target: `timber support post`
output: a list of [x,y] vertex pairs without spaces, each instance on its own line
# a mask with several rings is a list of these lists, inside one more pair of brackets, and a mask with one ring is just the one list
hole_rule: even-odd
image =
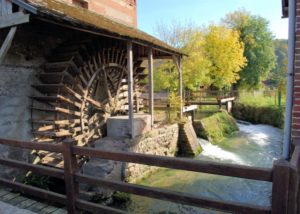
[[133,52],[132,43],[133,42],[129,41],[127,43],[127,67],[128,85],[128,102],[129,120],[129,130],[132,140],[134,137],[134,121],[133,102]]
[[290,183],[290,174],[291,168],[289,162],[285,160],[281,159],[276,161],[275,160],[273,167],[273,178],[272,199],[272,214],[288,214],[289,193]]
[[79,190],[79,186],[75,179],[75,175],[78,169],[76,157],[72,150],[74,142],[76,142],[72,139],[68,139],[63,142],[63,147],[64,167],[64,175],[66,191],[67,199],[67,207],[68,213],[75,213],[73,214],[79,213],[76,208],[76,201],[78,197]]
[[182,57],[180,56],[173,56],[173,60],[177,68],[178,72],[178,86],[179,86],[178,90],[178,94],[180,97],[180,119],[184,118],[183,117],[183,91],[182,74]]
[[149,95],[149,113],[151,116],[151,127],[153,127],[154,121],[154,93],[153,76],[153,51],[151,47],[149,47],[148,52],[148,67],[149,75],[148,73],[149,81],[148,93]]

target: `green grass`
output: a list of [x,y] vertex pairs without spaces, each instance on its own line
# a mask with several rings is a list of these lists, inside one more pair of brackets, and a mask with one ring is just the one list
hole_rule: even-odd
[[[250,92],[242,91],[244,92],[240,92],[240,97],[238,98],[238,102],[246,105],[255,106],[270,107],[274,106],[278,106],[278,95],[277,91],[256,91]],[[281,99],[281,106],[285,106],[285,103],[286,99],[285,95],[283,92]]]

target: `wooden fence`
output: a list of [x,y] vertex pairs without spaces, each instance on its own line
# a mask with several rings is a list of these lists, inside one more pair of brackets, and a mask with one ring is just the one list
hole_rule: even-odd
[[185,100],[186,102],[193,101],[201,101],[216,100],[228,98],[234,97],[238,98],[239,96],[239,92],[237,91],[227,91],[221,90],[223,91],[211,90],[206,90],[192,91],[186,90],[185,93]]
[[[300,146],[296,146],[291,162],[280,160],[275,161],[272,169],[266,168],[251,167],[232,164],[224,164],[205,161],[180,158],[175,158],[124,152],[116,152],[99,150],[92,148],[74,146],[74,141],[68,140],[60,144],[36,143],[0,139],[0,144],[32,150],[44,150],[63,154],[64,160],[64,169],[57,169],[4,158],[0,159],[0,164],[9,167],[17,168],[21,170],[30,171],[43,175],[47,175],[65,180],[66,195],[64,195],[3,178],[0,178],[0,185],[44,199],[66,205],[68,209],[68,213],[77,213],[81,210],[96,213],[126,213],[126,212],[113,208],[85,201],[79,198],[79,183],[85,183],[102,186],[114,190],[182,204],[236,213],[261,214],[294,214],[299,213],[300,209],[299,185],[300,155]],[[273,183],[272,198],[271,207],[244,203],[218,200],[196,195],[157,188],[138,185],[117,181],[110,180],[79,174],[80,168],[75,157],[79,155],[123,162],[128,162],[175,169],[219,175],[271,182]]]

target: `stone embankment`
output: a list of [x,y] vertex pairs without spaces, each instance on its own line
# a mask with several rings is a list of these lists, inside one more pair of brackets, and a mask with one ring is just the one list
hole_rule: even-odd
[[202,149],[200,144],[199,144],[197,136],[193,126],[191,122],[187,122],[179,124],[179,134],[178,147],[178,151],[177,155],[180,156],[184,156],[193,157],[201,153]]

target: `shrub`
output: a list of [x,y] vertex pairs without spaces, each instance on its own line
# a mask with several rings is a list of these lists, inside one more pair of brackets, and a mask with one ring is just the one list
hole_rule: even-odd
[[269,107],[255,106],[238,103],[237,103],[233,106],[232,113],[232,114],[236,119],[241,120],[247,121],[256,124],[264,124],[271,125],[275,127],[282,128],[284,124],[284,109],[280,107],[270,106]]

